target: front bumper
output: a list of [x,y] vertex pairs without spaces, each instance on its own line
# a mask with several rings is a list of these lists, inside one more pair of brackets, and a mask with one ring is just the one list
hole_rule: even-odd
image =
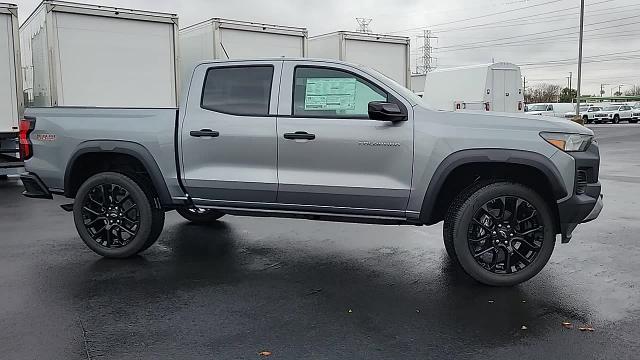
[[591,221],[598,217],[603,207],[603,196],[601,192],[601,185],[598,181],[600,160],[598,147],[595,142],[584,152],[570,154],[575,159],[576,175],[576,179],[573,191],[573,195],[567,200],[558,203],[558,210],[560,226],[560,232],[562,236],[562,242],[566,243],[570,241],[574,230],[579,224]]
[[22,182],[25,189],[22,194],[27,197],[32,198],[52,199],[53,197],[51,193],[42,181],[36,174],[30,173],[24,173],[19,176]]

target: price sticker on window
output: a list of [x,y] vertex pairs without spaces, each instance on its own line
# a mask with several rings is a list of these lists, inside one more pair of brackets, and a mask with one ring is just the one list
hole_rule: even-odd
[[351,110],[355,110],[356,90],[356,78],[308,78],[306,81],[305,106],[305,111],[330,111]]

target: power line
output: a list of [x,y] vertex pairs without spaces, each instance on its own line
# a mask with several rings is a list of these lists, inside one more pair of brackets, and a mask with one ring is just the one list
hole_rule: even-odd
[[[556,11],[552,11],[533,15],[534,16],[550,14],[556,14],[558,15],[546,17],[544,20],[532,19],[532,15],[527,16],[519,18],[511,19],[498,22],[493,22],[484,24],[474,25],[463,27],[446,29],[437,31],[438,34],[453,32],[470,31],[477,31],[479,27],[481,30],[486,29],[509,27],[527,25],[535,25],[554,22],[567,21],[567,16],[574,14],[557,14],[558,12],[563,12],[566,10],[574,10],[578,7],[572,7],[570,8],[563,9]],[[628,8],[623,9],[610,12],[600,12],[596,14],[598,17],[611,15],[621,13],[629,13],[629,8],[636,7],[640,7],[640,3],[635,5],[628,5]],[[531,21],[517,21],[521,19],[526,19]],[[616,9],[623,8],[625,7],[619,7]],[[611,21],[618,20],[616,19],[612,19]],[[499,25],[493,25],[495,24],[501,24]]]
[[[607,33],[599,33],[588,38],[584,39],[584,41],[598,40],[605,39],[609,39],[612,35],[616,35],[615,38],[637,37],[640,36],[640,32],[620,31],[619,32]],[[500,44],[490,44],[491,48],[504,47],[517,47],[521,46],[542,45],[549,44],[549,40],[546,38],[539,40],[534,40],[523,42]],[[553,39],[553,44],[574,42],[578,39],[577,34],[567,34],[569,35],[561,36],[562,40],[557,38]]]
[[[551,4],[556,3],[563,1],[564,0],[553,0],[546,2],[542,3],[503,11],[494,13],[477,16],[473,17],[446,22],[441,23],[432,25],[429,27],[436,27],[451,24],[458,23],[466,21],[473,20],[499,15],[527,9]],[[423,27],[419,27],[400,30],[392,32],[389,32],[389,34],[399,33],[408,31],[424,29],[424,25]],[[604,2],[614,1],[612,0],[606,0]]]
[[[516,41],[500,43],[496,44],[486,44],[487,41],[466,44],[465,47],[458,45],[459,48],[446,48],[442,51],[443,47],[436,48],[440,53],[447,52],[462,51],[500,45],[519,44],[524,41],[544,40],[548,40],[548,35],[544,37],[533,38],[527,39],[520,39]],[[590,32],[607,29],[614,28],[618,28],[622,26],[633,25],[639,24],[635,20],[634,22],[622,24],[618,24],[596,28],[595,29],[585,30],[585,32]],[[539,35],[551,32],[549,31],[543,31],[545,32],[532,33],[524,35],[511,37],[513,39],[519,37],[526,36]],[[574,31],[562,34],[554,34],[558,36],[574,35],[578,33]],[[634,16],[629,18],[637,19],[637,16]],[[551,31],[558,31],[563,29],[557,29]],[[498,40],[489,40],[492,41],[500,41]],[[610,21],[606,21],[606,23],[610,23]],[[473,46],[467,46],[469,45],[475,45]]]
[[[575,29],[575,25],[570,27],[560,28],[556,29],[537,32],[494,39],[453,45],[439,47],[438,49],[444,49],[465,47],[471,45],[484,44],[499,41],[531,36],[545,34],[553,33],[559,31]],[[584,26],[591,26],[606,23],[611,23],[611,20],[606,20],[589,24]],[[623,17],[615,20],[618,21],[630,19],[638,19],[638,15],[632,15],[634,16]],[[621,25],[616,25],[611,27],[617,27]],[[637,21],[632,23],[633,24],[637,24]]]

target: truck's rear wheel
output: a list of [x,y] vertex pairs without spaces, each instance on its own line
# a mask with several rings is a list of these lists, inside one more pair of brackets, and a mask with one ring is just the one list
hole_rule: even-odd
[[447,251],[466,272],[477,281],[491,286],[512,286],[528,280],[541,271],[548,261],[555,245],[555,233],[550,210],[544,199],[531,189],[520,184],[508,182],[486,182],[476,184],[465,191],[454,201],[445,220],[445,244]]
[[217,220],[225,214],[214,210],[205,209],[190,207],[182,207],[175,210],[183,217],[193,223],[203,224],[210,223]]
[[144,191],[142,187],[131,178],[120,173],[106,172],[92,176],[82,184],[76,195],[73,212],[75,225],[81,238],[90,249],[102,256],[112,258],[125,258],[130,257],[144,250],[153,244],[159,235],[164,221],[164,212],[154,204],[154,198],[150,191]]

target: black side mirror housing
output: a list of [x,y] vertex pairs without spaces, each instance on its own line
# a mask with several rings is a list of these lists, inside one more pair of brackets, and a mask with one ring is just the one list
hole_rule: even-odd
[[404,113],[398,104],[386,102],[370,102],[368,105],[369,118],[373,120],[385,121],[398,122],[403,121],[407,121],[408,117],[406,113]]

